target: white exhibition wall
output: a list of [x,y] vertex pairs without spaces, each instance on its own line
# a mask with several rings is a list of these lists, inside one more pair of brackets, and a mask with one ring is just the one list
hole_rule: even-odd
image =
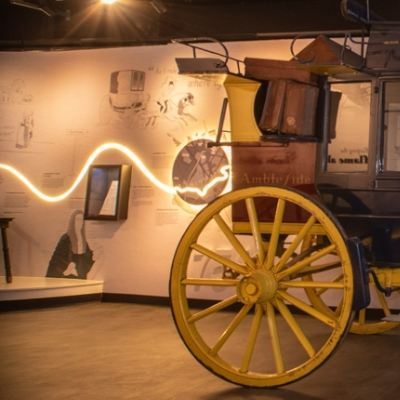
[[[10,166],[22,174],[42,193],[49,196],[57,196],[70,189],[90,155],[101,145],[111,142],[125,146],[139,158],[155,179],[151,180],[128,156],[116,149],[103,151],[92,164],[133,164],[128,215],[127,220],[111,221],[85,221],[86,240],[93,252],[94,263],[86,279],[104,280],[104,293],[167,296],[170,267],[176,247],[183,232],[196,214],[165,189],[175,186],[172,171],[176,157],[185,145],[194,140],[215,135],[219,122],[221,107],[226,92],[217,84],[200,81],[177,74],[175,57],[192,57],[192,50],[178,43],[163,46],[48,52],[0,52],[0,163]],[[42,277],[46,275],[50,259],[61,236],[66,233],[71,214],[77,210],[83,210],[86,192],[86,176],[65,199],[54,202],[45,201],[8,170],[0,169],[0,217],[13,218],[8,233],[13,276]],[[115,110],[125,104],[121,95],[111,111],[101,105],[104,98],[109,98],[111,73],[118,71],[134,71],[145,72],[142,111],[131,121]],[[279,59],[291,59],[290,40],[227,43],[230,56],[240,59],[247,57]],[[175,106],[190,93],[193,100],[180,109]],[[300,49],[310,41],[299,42]],[[167,187],[157,187],[156,180]],[[217,45],[209,44],[213,49],[218,50]]]

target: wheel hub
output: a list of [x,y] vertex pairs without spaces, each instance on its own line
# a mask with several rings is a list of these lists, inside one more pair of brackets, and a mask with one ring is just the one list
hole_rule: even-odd
[[242,278],[237,285],[237,294],[241,302],[246,303],[244,304],[264,303],[272,299],[277,291],[278,285],[274,275],[270,270],[262,269],[258,269],[253,271],[248,275]]

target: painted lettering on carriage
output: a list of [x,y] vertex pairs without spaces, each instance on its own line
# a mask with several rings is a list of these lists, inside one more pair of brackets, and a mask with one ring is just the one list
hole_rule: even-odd
[[271,184],[286,185],[290,186],[292,185],[309,184],[313,183],[310,177],[307,177],[303,174],[296,175],[294,174],[289,174],[282,176],[278,176],[273,173],[270,174],[266,173],[256,176],[252,176],[247,173],[243,173],[242,180],[241,178],[240,184]]
[[364,155],[360,155],[359,157],[353,158],[339,158],[331,157],[329,154],[328,157],[327,162],[333,164],[368,164],[368,156]]
[[367,154],[368,152],[368,147],[358,148],[350,148],[344,147],[340,149],[341,154],[342,153],[348,154],[351,156],[355,155],[354,154],[358,155]]

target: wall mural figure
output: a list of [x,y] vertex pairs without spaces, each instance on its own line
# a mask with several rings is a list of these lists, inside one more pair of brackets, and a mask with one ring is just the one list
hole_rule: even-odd
[[16,143],[15,147],[20,149],[28,147],[33,136],[34,119],[33,114],[33,110],[29,111],[24,111],[19,121],[18,126],[17,132]]
[[[199,139],[190,142],[180,151],[175,160],[172,172],[173,185],[183,188],[189,187],[196,188],[201,190],[214,179],[222,174],[220,171],[222,167],[229,165],[229,161],[227,155],[221,147],[213,147],[209,148],[207,144],[212,141],[207,139]],[[227,181],[224,181],[216,183],[203,197],[194,192],[176,193],[184,202],[194,205],[201,205],[208,204],[222,193],[227,185]]]
[[175,93],[177,80],[168,75],[164,81],[160,86],[160,93],[156,96],[144,93],[146,75],[144,71],[130,70],[113,71],[110,76],[110,86],[109,93],[103,97],[100,104],[99,113],[100,122],[104,125],[108,124],[111,120],[114,114],[117,114],[126,128],[130,128],[134,123],[143,127],[152,127],[162,120],[167,120],[176,124],[181,128],[188,126],[190,121],[198,121],[193,115],[187,112],[187,107],[195,105],[193,94],[189,92]]
[[157,102],[160,106],[160,113],[167,113],[168,111],[168,102],[169,102],[174,91],[176,86],[176,80],[168,76],[164,82],[161,86],[162,90],[161,94]]
[[95,261],[93,259],[93,252],[90,248],[86,240],[85,233],[85,227],[83,217],[83,211],[77,210],[71,214],[69,222],[67,232],[61,236],[49,263],[46,277],[57,278],[87,279],[87,275],[91,269]]

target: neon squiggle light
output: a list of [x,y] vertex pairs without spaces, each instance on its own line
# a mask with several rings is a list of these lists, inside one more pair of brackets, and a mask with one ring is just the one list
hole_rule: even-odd
[[229,176],[228,170],[231,169],[229,165],[225,166],[220,169],[222,176],[216,177],[201,190],[197,188],[185,187],[187,188],[173,187],[169,186],[157,180],[154,176],[145,166],[139,158],[130,150],[126,147],[117,143],[106,143],[95,150],[88,159],[80,173],[70,188],[62,194],[57,196],[49,196],[44,194],[35,187],[27,178],[14,168],[5,164],[0,164],[0,169],[4,169],[9,171],[22,181],[31,191],[44,200],[51,202],[56,202],[64,199],[73,192],[73,191],[84,177],[89,167],[99,154],[106,150],[113,149],[121,151],[131,159],[150,181],[154,183],[158,187],[166,192],[171,194],[191,192],[195,193],[202,197],[206,194],[209,189],[219,182],[227,180]]

